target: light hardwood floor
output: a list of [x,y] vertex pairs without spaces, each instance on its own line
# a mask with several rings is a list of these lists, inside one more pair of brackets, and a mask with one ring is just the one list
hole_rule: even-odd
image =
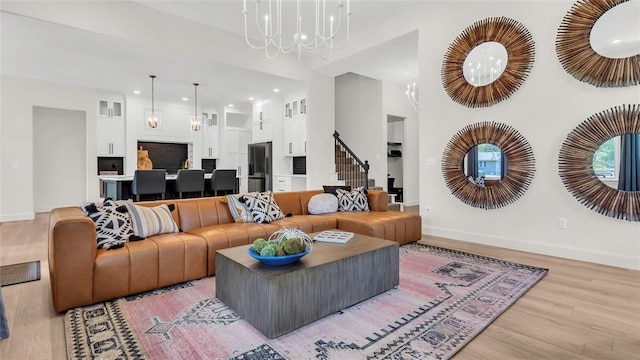
[[[454,359],[626,359],[640,359],[640,271],[636,271],[446,239],[424,236],[421,242],[433,245],[550,269],[550,273],[456,355]],[[11,333],[9,338],[0,342],[0,359],[65,359],[66,353],[62,315],[54,312],[51,301],[47,257],[48,214],[38,214],[35,220],[0,224],[0,265],[36,260],[41,260],[42,280],[2,288]]]

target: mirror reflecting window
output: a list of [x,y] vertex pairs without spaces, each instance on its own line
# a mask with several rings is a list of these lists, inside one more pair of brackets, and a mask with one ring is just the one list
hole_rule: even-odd
[[595,23],[590,33],[590,42],[591,46],[595,52],[602,56],[615,59],[628,57],[640,54],[640,0],[635,0],[619,4],[604,13]]
[[476,46],[467,56],[464,62],[463,73],[465,78],[468,83],[474,86],[484,86],[492,83],[500,77],[504,71],[508,60],[508,54],[506,49],[501,43],[490,41]]
[[474,182],[477,186],[490,186],[494,185],[501,180],[506,172],[506,158],[500,147],[489,143],[481,143],[468,151],[464,159],[464,165],[465,173],[470,181]]
[[[640,120],[640,104],[618,106],[593,115],[584,121],[568,134],[560,150],[558,158],[559,174],[567,190],[585,206],[605,216],[631,221],[640,221]],[[617,151],[619,160],[615,159]],[[612,165],[612,151],[614,160]]]
[[619,153],[618,155],[620,136],[612,138],[604,142],[596,151],[593,156],[592,164],[595,175],[602,180],[613,180],[617,179],[616,169],[619,162]]

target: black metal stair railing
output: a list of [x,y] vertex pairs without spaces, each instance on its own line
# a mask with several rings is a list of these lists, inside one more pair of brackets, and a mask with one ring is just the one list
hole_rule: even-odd
[[340,138],[340,134],[335,130],[333,136],[335,139],[335,157],[336,171],[338,174],[338,180],[344,180],[346,185],[354,187],[362,186],[367,190],[369,186],[369,181],[368,174],[370,165],[367,160],[361,161],[354,153]]

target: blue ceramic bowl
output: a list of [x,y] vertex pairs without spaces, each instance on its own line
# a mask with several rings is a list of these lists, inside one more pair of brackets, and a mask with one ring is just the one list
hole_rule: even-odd
[[293,263],[297,261],[301,258],[310,253],[311,249],[310,247],[307,247],[305,251],[299,254],[282,256],[266,257],[261,256],[252,249],[252,247],[249,247],[248,252],[250,256],[254,258],[267,265],[285,265]]

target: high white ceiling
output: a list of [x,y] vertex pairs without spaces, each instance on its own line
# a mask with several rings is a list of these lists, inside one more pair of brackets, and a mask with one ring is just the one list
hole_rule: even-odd
[[[145,97],[150,91],[149,73],[163,74],[155,80],[156,98],[179,101],[183,97],[193,98],[193,81],[201,84],[198,88],[199,103],[219,105],[225,104],[248,105],[248,97],[263,98],[271,96],[273,89],[278,87],[283,93],[303,90],[303,84],[296,81],[245,69],[221,64],[195,57],[189,57],[163,49],[114,38],[86,31],[2,12],[0,16],[1,41],[0,70],[5,74],[50,81],[128,94],[139,89]],[[324,73],[334,75],[351,72],[402,84],[417,79],[417,31],[332,63],[320,70]],[[143,5],[238,34],[243,34],[242,1],[200,1],[171,0],[167,1],[138,1]],[[392,15],[415,11],[424,5],[423,1],[352,1],[351,33],[353,39]],[[250,10],[254,0],[246,0]],[[263,52],[256,50],[256,56],[264,56]],[[285,2],[285,6],[291,6],[291,2]]]

